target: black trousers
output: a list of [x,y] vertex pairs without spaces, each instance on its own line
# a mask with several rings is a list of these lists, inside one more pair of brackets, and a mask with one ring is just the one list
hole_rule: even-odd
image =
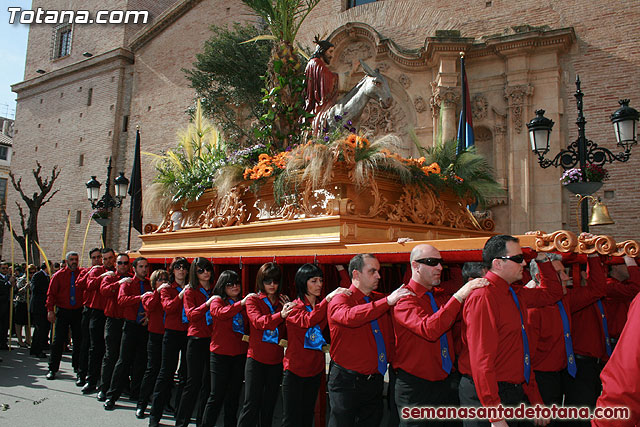
[[93,386],[97,386],[100,379],[101,368],[105,351],[105,322],[106,318],[103,311],[98,309],[88,308],[90,317],[89,324],[90,343],[88,355],[88,363],[87,382]]
[[[82,343],[78,357],[78,375],[82,378],[86,378],[88,371],[88,361],[90,345],[90,334],[89,329],[91,312],[90,314],[91,309],[87,307],[84,307],[82,313],[81,325]],[[74,341],[74,348],[76,344]]]
[[69,329],[71,329],[72,336],[74,344],[73,349],[72,359],[77,359],[79,353],[82,345],[81,322],[82,318],[82,308],[74,309],[68,309],[58,308],[56,312],[55,334],[51,348],[51,352],[49,362],[49,370],[56,373],[59,369],[63,348],[68,338]]
[[[161,367],[155,382],[153,394],[151,401],[150,420],[150,425],[157,424],[162,417],[163,411],[166,404],[170,397],[171,388],[173,384],[175,371],[178,365],[179,356],[181,355],[182,359],[186,359],[187,336],[187,331],[180,331],[165,329],[162,345]],[[186,372],[182,372],[178,377],[186,381]],[[178,400],[182,394],[182,386],[178,390]],[[186,363],[180,364],[186,368]]]
[[210,378],[211,382],[210,393],[205,408],[202,421],[202,426],[207,427],[214,427],[224,404],[224,427],[235,427],[237,424],[237,416],[240,394],[244,378],[244,373],[246,358],[246,354],[232,356],[210,353]]
[[381,374],[364,375],[346,369],[332,362],[329,370],[328,390],[331,410],[328,423],[328,427],[344,427],[357,426],[362,427],[379,426],[383,416],[383,396],[384,378]]
[[189,337],[187,345],[186,357],[187,361],[187,378],[180,402],[176,417],[176,426],[184,427],[188,425],[197,403],[198,407],[196,421],[196,425],[202,425],[202,417],[207,400],[210,393],[210,374],[208,370],[210,338],[205,338]]
[[160,370],[162,357],[162,348],[163,334],[153,333],[148,333],[147,352],[147,364],[140,388],[138,400],[138,407],[146,407],[152,394],[156,379]]
[[278,395],[282,374],[283,364],[270,365],[264,364],[248,357],[245,366],[245,395],[243,405],[238,423],[238,427],[271,427],[273,419],[274,410]]
[[40,355],[47,346],[51,323],[47,320],[47,316],[46,312],[35,313],[31,313],[32,320],[34,327],[34,331],[30,351],[30,355]]
[[[521,384],[514,384],[498,382],[498,390],[500,399],[503,406],[517,406],[523,403],[528,403]],[[473,380],[469,377],[463,375],[460,380],[459,391],[460,405],[470,407],[480,407],[482,406],[477,394]],[[462,424],[466,427],[490,427],[490,420],[464,420]],[[531,422],[524,420],[507,420],[509,426],[530,426]]]
[[0,302],[0,347],[6,348],[8,344],[8,335],[10,324],[9,326],[10,308],[11,304],[9,301],[9,295],[1,297],[6,299]]
[[107,399],[115,401],[119,398],[129,378],[129,373],[131,373],[131,396],[137,398],[147,362],[147,344],[148,334],[146,326],[136,323],[136,321],[125,320],[122,335],[119,357],[114,369],[110,387],[107,393]]
[[101,389],[106,395],[111,385],[111,381],[113,374],[114,368],[119,357],[123,326],[124,320],[110,317],[106,317],[105,326],[105,354],[102,362],[101,375]]
[[311,377],[301,377],[288,370],[283,373],[282,387],[283,409],[283,427],[312,427],[314,418],[314,412],[319,390],[322,373]]
[[[535,374],[537,385],[544,403],[547,407],[551,407],[554,403],[558,407],[563,406],[563,400],[569,383],[569,379],[573,379],[568,373],[566,369],[559,371],[554,371],[550,372],[544,371],[535,371]],[[560,421],[552,419],[549,426],[560,425]],[[562,422],[563,426],[566,423]]]
[[450,375],[446,379],[439,381],[429,381],[413,375],[401,369],[396,369],[395,394],[395,398],[401,426],[424,426],[425,424],[434,425],[450,425],[455,423],[455,419],[448,423],[444,420],[411,420],[402,418],[403,408],[408,407],[431,407],[454,406],[451,401],[447,402],[447,398],[450,394],[451,388],[451,382],[456,378]]
[[[587,406],[593,409],[602,390],[602,385],[600,380],[600,376],[603,366],[599,360],[594,358],[576,355],[576,362],[577,372],[575,378],[568,376],[565,400],[565,406],[573,406],[582,407]],[[562,424],[574,426],[590,426],[589,420],[571,420]]]

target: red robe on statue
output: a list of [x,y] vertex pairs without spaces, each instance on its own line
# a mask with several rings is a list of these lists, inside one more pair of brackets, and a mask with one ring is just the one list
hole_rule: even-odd
[[322,114],[335,104],[338,92],[339,81],[339,77],[337,73],[332,72],[322,58],[312,58],[308,63],[305,70],[306,84],[306,92],[305,111],[315,115],[312,122],[313,134],[318,134]]

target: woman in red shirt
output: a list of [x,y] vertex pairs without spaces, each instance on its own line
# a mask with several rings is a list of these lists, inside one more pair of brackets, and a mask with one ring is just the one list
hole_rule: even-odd
[[214,295],[219,296],[211,304],[210,311],[213,318],[212,332],[210,348],[210,363],[211,391],[204,412],[202,426],[207,427],[213,427],[224,404],[224,427],[233,427],[237,426],[237,415],[240,393],[243,381],[247,349],[248,345],[243,340],[243,336],[247,333],[249,322],[244,309],[247,300],[256,294],[250,293],[242,299],[240,277],[235,271],[227,270],[221,273],[214,289]]
[[327,304],[338,293],[351,293],[347,288],[337,288],[322,300],[323,276],[322,270],[314,264],[303,264],[296,273],[295,278],[296,289],[298,298],[294,302],[294,306],[286,320],[288,340],[288,345],[284,360],[284,373],[282,386],[283,404],[283,427],[311,427],[313,423],[315,405],[321,380],[325,369],[325,354],[322,346],[326,344],[322,332],[327,324]]
[[179,357],[181,361],[179,373],[179,382],[177,390],[177,397],[178,403],[181,396],[184,383],[186,379],[186,352],[188,323],[183,303],[187,276],[190,266],[185,257],[175,257],[169,267],[169,271],[173,278],[173,283],[169,284],[165,283],[160,285],[158,289],[162,307],[164,311],[164,322],[165,330],[162,345],[161,367],[155,383],[150,412],[149,427],[158,427],[165,406],[170,397]]
[[147,354],[147,366],[142,381],[135,416],[143,420],[145,411],[161,366],[162,347],[162,343],[164,331],[164,312],[162,308],[158,287],[165,283],[169,284],[169,273],[164,270],[155,270],[150,277],[150,283],[153,290],[153,294],[145,294],[141,297],[141,301],[146,314],[147,327],[148,331]]
[[284,338],[284,321],[291,310],[292,306],[287,297],[280,294],[280,268],[274,263],[268,263],[261,266],[257,274],[256,287],[259,292],[257,296],[248,299],[246,303],[246,310],[250,325],[250,332],[249,345],[245,370],[245,393],[243,406],[238,423],[238,427],[271,427],[274,409],[277,398],[282,372],[283,349],[279,344],[280,340]]
[[189,283],[185,289],[184,300],[184,309],[189,322],[188,331],[188,339],[186,356],[187,364],[187,378],[176,416],[176,426],[185,427],[189,424],[195,405],[199,400],[199,410],[197,416],[197,425],[201,425],[202,415],[209,393],[210,380],[208,366],[212,318],[209,312],[210,306],[214,298],[211,294],[213,278],[213,267],[210,261],[205,258],[198,257],[192,263],[189,276]]

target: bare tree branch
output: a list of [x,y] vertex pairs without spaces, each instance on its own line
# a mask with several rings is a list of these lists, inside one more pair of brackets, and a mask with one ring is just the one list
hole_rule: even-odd
[[40,206],[44,206],[45,204],[49,202],[54,195],[59,192],[59,189],[57,189],[52,193],[51,193],[49,197],[45,201],[41,202]]

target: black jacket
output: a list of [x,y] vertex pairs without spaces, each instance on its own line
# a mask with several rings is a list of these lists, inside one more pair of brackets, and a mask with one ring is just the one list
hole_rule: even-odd
[[32,276],[30,287],[31,285],[31,292],[30,311],[34,313],[47,314],[46,303],[47,293],[49,285],[50,279],[44,270],[40,270]]

